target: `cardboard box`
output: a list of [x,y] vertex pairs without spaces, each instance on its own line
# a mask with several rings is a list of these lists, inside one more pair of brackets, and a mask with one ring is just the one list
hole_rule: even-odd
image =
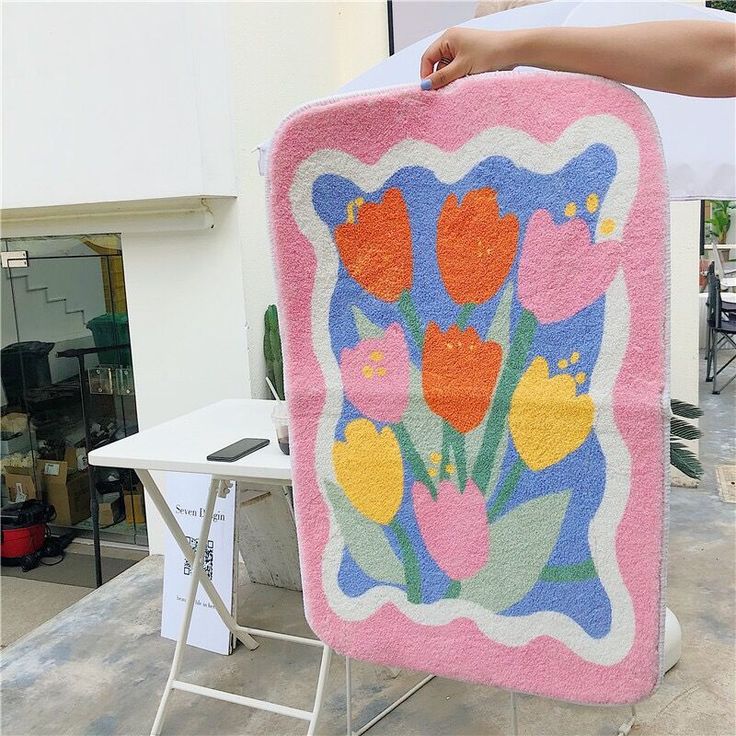
[[112,494],[104,494],[99,501],[99,524],[100,528],[111,526],[122,521],[125,517],[125,507],[122,497],[117,493]]
[[88,467],[86,450],[83,448],[68,446],[65,451],[64,460],[67,464],[69,472],[84,471]]
[[39,460],[37,464],[40,478],[42,478],[47,502],[56,509],[56,518],[54,524],[64,526],[72,526],[91,516],[90,505],[89,476],[87,472],[68,472],[68,464],[64,461]]
[[26,431],[29,425],[29,417],[27,414],[19,412],[12,412],[2,416],[0,419],[0,429],[5,432],[14,433]]
[[132,494],[128,492],[124,493],[125,513],[126,522],[132,524],[134,523],[139,524],[145,523],[145,518],[144,497],[142,492],[135,490]]
[[3,456],[7,456],[17,452],[21,453],[29,451],[32,445],[30,431],[26,428],[16,432],[2,430],[2,437],[0,440],[0,449]]
[[24,500],[40,498],[39,490],[34,479],[32,467],[6,467],[4,471],[5,483],[8,489],[9,498],[11,503],[19,502]]

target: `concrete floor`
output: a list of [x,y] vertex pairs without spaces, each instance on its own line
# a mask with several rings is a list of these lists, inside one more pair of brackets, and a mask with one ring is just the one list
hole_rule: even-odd
[[[26,736],[44,734],[126,735],[149,733],[173,653],[174,643],[159,637],[162,559],[150,556],[3,651],[0,661],[3,694],[1,730],[5,736]],[[656,695],[638,706],[640,723],[636,736],[730,736],[736,732],[734,618],[736,597],[734,528],[736,505],[723,503],[716,494],[713,465],[734,462],[734,383],[721,395],[700,394],[706,414],[700,424],[706,433],[700,452],[707,472],[699,489],[672,489],[667,604],[679,617],[683,631],[683,657],[667,675]],[[303,708],[311,708],[319,652],[281,642],[265,642],[253,653],[240,647],[228,658],[193,649],[187,650],[183,679]],[[370,734],[494,736],[509,733],[508,693],[437,678],[375,727]],[[163,733],[186,735],[260,734],[270,736],[305,733],[303,722],[176,692]],[[519,696],[519,733],[536,736],[614,734],[627,716],[627,708],[590,708]],[[243,581],[239,617],[254,626],[308,635],[299,594]],[[416,673],[402,672],[395,680],[384,668],[355,663],[355,724],[365,723],[418,680]],[[343,659],[333,658],[320,734],[344,734]]]
[[[72,543],[67,549],[67,555],[59,565],[41,566],[24,574],[19,567],[2,567],[0,577],[0,649],[4,648],[58,614],[91,592],[95,584],[93,549],[91,545]],[[141,550],[105,547],[103,551],[103,577],[106,582],[132,564],[146,557],[148,553]]]
[[0,579],[0,609],[1,613],[0,638],[0,648],[4,648],[66,609],[91,592],[91,588],[25,579],[3,575]]

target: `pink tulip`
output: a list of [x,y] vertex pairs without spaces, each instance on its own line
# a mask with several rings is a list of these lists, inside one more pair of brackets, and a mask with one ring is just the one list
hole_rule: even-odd
[[621,245],[618,241],[609,240],[591,245],[589,229],[584,220],[576,218],[557,226],[547,210],[539,210],[532,215],[527,226],[519,268],[519,297],[524,307],[532,312],[540,322],[546,324],[568,319],[588,306],[605,293],[613,278],[620,263]]
[[362,340],[353,348],[345,348],[341,354],[340,364],[345,392],[349,400],[361,414],[370,419],[381,422],[396,423],[400,420],[408,405],[409,375],[409,355],[403,331],[399,324],[393,323],[387,329],[383,337]]
[[450,480],[442,480],[439,485],[436,501],[423,483],[415,482],[412,489],[414,508],[421,535],[429,552],[439,567],[455,581],[472,577],[485,565],[488,556],[489,530],[484,498],[473,480],[468,480],[463,494]]

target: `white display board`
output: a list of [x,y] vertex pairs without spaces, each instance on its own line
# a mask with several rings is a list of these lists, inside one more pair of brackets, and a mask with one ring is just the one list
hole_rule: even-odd
[[[236,573],[235,514],[236,493],[234,487],[225,498],[218,498],[202,564],[224,602],[231,601],[231,612],[235,612],[236,600],[235,577]],[[198,538],[205,510],[210,481],[209,476],[186,473],[168,473],[166,481],[167,495],[171,510],[194,549],[202,542]],[[179,634],[192,574],[192,570],[171,535],[167,534],[165,554],[161,635],[175,641]],[[197,595],[187,644],[221,654],[230,654],[235,646],[234,638],[218,614],[200,584]]]

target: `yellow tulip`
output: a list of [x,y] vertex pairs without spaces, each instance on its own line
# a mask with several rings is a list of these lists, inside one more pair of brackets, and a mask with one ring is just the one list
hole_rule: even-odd
[[542,357],[537,355],[521,378],[512,396],[509,417],[509,427],[515,446],[522,459],[531,470],[538,471],[555,464],[580,447],[591,431],[595,409],[592,399],[586,394],[576,395],[576,380],[572,375],[560,374],[550,378],[548,362]]
[[399,508],[403,493],[403,464],[398,442],[392,430],[385,426],[379,433],[373,423],[365,419],[357,419],[348,423],[345,429],[345,442],[335,441],[333,447],[333,460],[337,481],[355,508],[369,519],[383,525],[391,522]]

